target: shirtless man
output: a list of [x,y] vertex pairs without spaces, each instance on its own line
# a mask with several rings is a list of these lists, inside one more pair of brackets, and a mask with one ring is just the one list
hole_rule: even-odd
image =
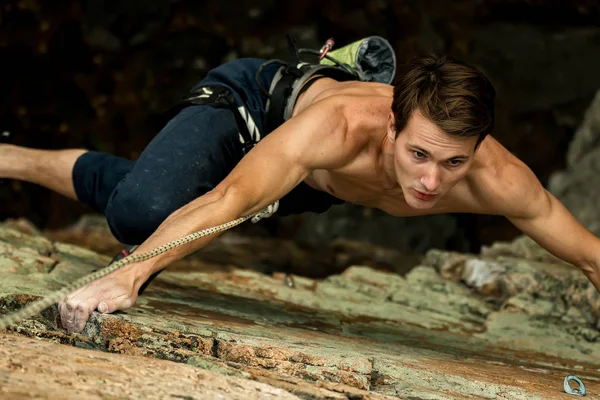
[[[136,251],[143,252],[184,236],[261,210],[281,198],[281,213],[322,212],[332,204],[345,201],[379,209],[398,217],[461,212],[503,215],[554,255],[578,267],[600,291],[600,240],[579,223],[564,206],[545,190],[531,170],[488,134],[492,131],[495,92],[489,81],[475,68],[446,58],[429,56],[415,60],[394,86],[376,83],[353,81],[340,82],[327,78],[318,79],[298,99],[293,110],[293,117],[263,138],[252,150],[242,157],[232,110],[201,105],[189,107],[180,112],[148,146],[136,162],[84,150],[47,151],[5,145],[0,147],[0,176],[37,183],[85,203],[104,213],[115,236],[124,243],[142,243]],[[170,263],[209,244],[213,234],[146,261],[132,264],[71,294],[58,304],[63,325],[69,332],[80,332],[93,310],[108,313],[133,307],[143,282]],[[259,61],[246,59],[229,63],[212,71],[204,81],[225,83],[240,96],[261,127],[264,122],[265,95],[252,83]],[[275,70],[266,68],[261,78],[267,88]]]

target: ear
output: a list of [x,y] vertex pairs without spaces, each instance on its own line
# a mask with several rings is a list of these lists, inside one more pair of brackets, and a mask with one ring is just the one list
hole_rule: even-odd
[[388,116],[387,133],[388,140],[392,142],[394,142],[396,137],[395,122],[395,118],[393,112],[390,112]]

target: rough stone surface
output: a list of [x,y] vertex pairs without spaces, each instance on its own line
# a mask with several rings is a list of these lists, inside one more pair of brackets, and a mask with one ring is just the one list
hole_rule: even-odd
[[596,94],[592,102],[585,113],[584,118],[569,146],[567,156],[568,166],[571,168],[576,168],[580,161],[584,158],[600,145],[600,89]]
[[[544,27],[521,23],[497,22],[478,27],[473,33],[470,51],[470,58],[485,70],[500,93],[503,110],[507,109],[516,114],[521,114],[550,109],[554,109],[577,99],[592,97],[600,84],[600,77],[596,72],[600,66],[600,58],[587,56],[600,50],[600,30],[589,27],[566,27],[549,30]],[[586,77],[585,79],[571,80],[572,76]]]
[[48,341],[37,340],[11,334],[1,333],[0,338],[0,397],[7,399],[27,399],[31,398],[62,399],[118,399],[128,398],[161,399],[169,398],[182,399],[257,399],[280,399],[291,400],[300,398],[285,390],[238,377],[228,376],[208,369],[139,356],[126,356],[118,354],[103,354],[88,350],[72,348],[65,352],[62,345]]
[[[566,375],[576,375],[584,381],[591,398],[600,395],[599,295],[579,271],[559,261],[526,239],[491,246],[478,255],[432,251],[402,274],[376,267],[355,265],[317,279],[293,274],[294,288],[284,285],[280,270],[267,272],[264,266],[302,252],[284,241],[248,238],[231,231],[220,237],[208,248],[170,266],[149,287],[130,311],[108,315],[93,313],[83,333],[68,335],[61,327],[54,306],[0,334],[0,389],[14,398],[124,398],[227,398],[380,399],[399,398],[422,399],[565,399],[562,384]],[[109,261],[107,256],[19,231],[12,226],[0,226],[2,244],[0,278],[0,313],[8,313]],[[47,259],[57,262],[53,269],[30,270],[38,259],[43,266]],[[257,253],[250,255],[242,250],[256,241]],[[348,245],[337,256],[343,259],[352,247]],[[376,248],[365,248],[378,258]],[[70,388],[59,394],[59,387]]]

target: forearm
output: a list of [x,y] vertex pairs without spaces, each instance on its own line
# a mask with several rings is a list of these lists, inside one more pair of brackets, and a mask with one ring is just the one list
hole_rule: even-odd
[[[236,195],[234,189],[229,189],[226,193],[210,192],[188,204],[170,215],[146,241],[136,249],[135,253],[144,253],[177,239],[198,231],[228,222],[245,214],[247,205],[242,196]],[[175,248],[148,260],[140,262],[135,265],[137,280],[140,285],[153,273],[166,267],[171,263],[209,244],[219,234],[211,234]]]

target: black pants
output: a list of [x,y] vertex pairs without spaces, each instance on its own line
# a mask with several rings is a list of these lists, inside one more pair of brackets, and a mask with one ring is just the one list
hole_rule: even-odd
[[130,160],[104,153],[94,152],[85,153],[76,161],[73,172],[73,182],[78,199],[105,215],[112,232],[119,241],[129,244],[138,244],[144,241],[169,214],[215,187],[231,170],[241,158],[241,151],[237,137],[237,127],[231,110],[203,106],[190,106],[182,111],[166,125],[164,129],[150,142],[137,161]]

